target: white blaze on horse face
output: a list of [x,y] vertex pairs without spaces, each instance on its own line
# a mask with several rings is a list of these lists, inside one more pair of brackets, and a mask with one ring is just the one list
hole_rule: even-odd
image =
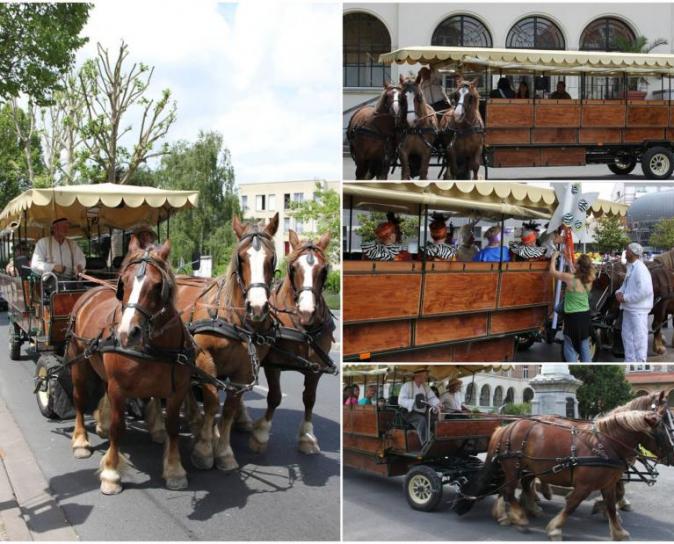
[[[251,246],[246,252],[249,257],[249,262],[251,273],[251,277],[250,284],[266,284],[264,272],[264,265],[266,257],[266,252],[263,245],[260,245],[260,249],[256,250]],[[267,291],[262,287],[253,287],[248,290],[247,297],[247,302],[254,308],[263,308],[267,302]]]
[[393,99],[392,108],[395,115],[398,116],[400,111],[399,93],[397,89],[393,89]]
[[414,127],[417,116],[415,108],[415,93],[412,91],[408,91],[405,93],[407,100],[407,121],[410,127]]
[[118,332],[128,334],[130,330],[131,321],[135,313],[134,308],[128,306],[129,305],[137,304],[140,299],[140,296],[145,279],[148,276],[144,275],[140,279],[135,276],[131,294],[127,302],[127,306],[124,311],[122,315],[122,319],[119,327]]
[[461,87],[458,92],[459,94],[459,100],[454,110],[454,117],[456,121],[460,120],[464,113],[464,100],[469,91],[466,87]]
[[[314,257],[314,264],[310,265],[308,262],[307,255],[302,255],[298,261],[302,267],[303,273],[303,283],[302,287],[307,288],[313,288],[313,270],[316,265],[317,267],[317,261]],[[300,312],[312,314],[315,310],[315,299],[313,291],[302,291],[298,298],[298,308]]]

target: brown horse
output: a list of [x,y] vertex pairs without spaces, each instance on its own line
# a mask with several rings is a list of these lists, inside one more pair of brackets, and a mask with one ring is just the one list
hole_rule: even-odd
[[401,92],[406,98],[405,122],[398,150],[402,170],[401,179],[408,180],[414,177],[428,179],[428,170],[433,149],[433,145],[437,135],[438,124],[435,112],[431,106],[427,103],[419,84],[412,78],[404,78],[401,74],[400,79]]
[[[84,422],[86,382],[94,377],[92,370],[106,383],[110,409],[109,448],[100,463],[101,491],[105,494],[121,493],[119,441],[124,428],[124,410],[126,398],[166,397],[168,439],[165,450],[163,476],[169,489],[183,489],[187,487],[186,473],[181,462],[179,448],[179,410],[189,386],[191,371],[188,365],[179,365],[179,357],[193,356],[193,347],[190,336],[180,319],[174,304],[175,280],[168,261],[170,241],[159,247],[141,249],[136,236],[131,237],[128,254],[122,262],[116,297],[113,289],[98,286],[79,298],[71,314],[70,338],[66,351],[66,360],[72,361],[73,396],[76,412],[76,419],[72,442],[74,457],[85,458],[92,454]],[[100,419],[97,428],[102,426]]]
[[[498,520],[508,519],[510,523],[523,528],[529,525],[526,514],[515,498],[516,487],[521,480],[524,493],[531,493],[527,486],[537,477],[545,484],[574,488],[566,499],[566,506],[545,528],[550,539],[561,540],[562,528],[567,518],[592,491],[601,490],[607,507],[611,537],[619,541],[630,535],[622,527],[616,511],[616,486],[627,466],[634,462],[639,453],[637,447],[641,444],[667,464],[674,462],[674,451],[664,419],[658,412],[634,410],[610,414],[593,422],[582,422],[551,416],[518,420],[496,431],[490,440],[485,467],[466,485],[464,495],[457,503],[455,509],[460,514],[466,513],[483,494],[497,491],[499,495],[492,512]],[[509,513],[504,512],[506,501],[510,505]]]
[[404,119],[404,113],[406,109],[406,99],[401,93],[401,89],[387,82],[381,95],[375,106],[364,106],[356,110],[350,119],[347,130],[347,137],[351,155],[356,165],[356,179],[387,179],[388,170],[395,159],[395,152],[397,145],[397,131]]
[[482,161],[482,153],[484,142],[484,124],[479,109],[480,96],[477,87],[477,80],[468,82],[459,77],[457,81],[457,89],[453,96],[454,108],[444,114],[440,122],[440,129],[445,153],[447,160],[447,168],[443,179],[470,179],[477,180],[479,168]]
[[[214,430],[215,419],[220,406],[217,388],[213,383],[207,383],[202,386],[204,411],[202,423],[196,432],[195,443],[191,457],[193,464],[199,469],[209,469],[215,466],[222,471],[231,471],[239,468],[230,444],[231,427],[242,405],[241,395],[255,385],[260,362],[266,356],[269,348],[264,336],[273,329],[273,321],[270,315],[269,293],[275,267],[276,257],[273,237],[278,227],[278,212],[263,229],[256,224],[242,224],[236,216],[231,224],[239,241],[235,249],[226,274],[204,288],[194,282],[179,282],[177,295],[178,305],[182,310],[182,318],[188,326],[199,349],[196,361],[198,368],[210,376],[226,379],[227,389],[217,434]],[[195,411],[193,396],[189,395],[187,400]]]
[[[250,439],[250,448],[260,453],[265,450],[268,443],[273,415],[282,398],[280,380],[281,370],[296,370],[304,374],[304,389],[303,398],[305,413],[299,431],[299,450],[307,455],[321,452],[318,441],[313,432],[312,415],[319,380],[323,372],[334,372],[335,368],[320,355],[327,355],[333,342],[334,322],[322,294],[327,278],[329,266],[325,253],[330,241],[330,233],[324,234],[317,243],[307,240],[301,242],[295,232],[290,229],[289,236],[292,252],[287,256],[288,272],[283,281],[272,294],[271,303],[282,326],[305,335],[305,339],[301,341],[286,339],[278,340],[263,362],[269,390],[267,397],[267,409],[265,415],[255,422]],[[293,361],[298,356],[303,359]]]

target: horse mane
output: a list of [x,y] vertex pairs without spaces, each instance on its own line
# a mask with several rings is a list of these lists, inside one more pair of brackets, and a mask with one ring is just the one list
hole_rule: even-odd
[[377,113],[381,113],[384,111],[384,107],[388,90],[388,87],[384,89],[384,90],[381,94],[375,106],[375,110]]
[[171,266],[170,261],[161,259],[158,254],[159,246],[153,244],[141,249],[127,253],[119,267],[120,270],[124,270],[128,265],[132,261],[143,258],[147,250],[153,258],[155,263],[162,269],[169,281],[171,297],[171,303],[175,304],[176,288],[176,278]]
[[612,411],[605,416],[595,421],[596,426],[599,431],[608,435],[613,434],[621,429],[631,431],[648,433],[651,429],[650,425],[645,421],[645,417],[649,412],[641,410],[628,410],[619,412]]
[[645,411],[650,410],[653,404],[658,404],[660,392],[657,392],[646,395],[642,395],[621,406],[616,407],[613,410],[606,414],[607,415],[633,410],[640,410]]

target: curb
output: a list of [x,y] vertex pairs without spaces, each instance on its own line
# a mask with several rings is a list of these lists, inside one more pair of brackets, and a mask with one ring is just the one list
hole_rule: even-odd
[[0,512],[0,541],[5,536],[10,540],[24,540],[73,541],[79,537],[50,493],[48,484],[38,465],[36,460],[7,406],[0,397],[0,428],[2,432],[0,440],[0,505],[4,505]]

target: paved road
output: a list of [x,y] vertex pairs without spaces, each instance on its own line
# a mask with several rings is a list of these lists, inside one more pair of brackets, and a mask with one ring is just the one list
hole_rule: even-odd
[[[605,180],[611,182],[622,180],[641,181],[649,181],[644,177],[639,165],[630,175],[618,176],[610,172],[606,166],[601,164],[576,167],[557,167],[489,168],[488,173],[489,180],[524,180],[528,179],[535,180]],[[355,164],[349,155],[344,155],[343,160],[343,180],[355,180]],[[438,180],[439,168],[429,168],[428,180]],[[401,170],[397,167],[395,172],[388,177],[392,180],[400,180]],[[484,167],[481,167],[478,179],[485,179]]]
[[[242,470],[227,476],[216,470],[202,472],[193,468],[189,460],[189,436],[183,435],[181,449],[190,484],[187,491],[171,491],[164,489],[161,477],[162,446],[153,444],[142,426],[129,421],[123,443],[123,451],[130,461],[128,472],[123,476],[124,490],[119,496],[105,497],[99,491],[99,482],[95,473],[107,443],[90,432],[95,454],[88,460],[75,460],[69,447],[73,421],[47,421],[38,412],[32,393],[33,362],[28,359],[17,362],[10,361],[5,351],[7,343],[7,316],[3,313],[0,318],[0,392],[36,458],[53,496],[82,540],[338,540],[340,535],[339,378],[326,375],[320,382],[314,418],[314,429],[322,449],[321,455],[308,457],[296,451],[296,436],[303,412],[301,375],[289,372],[283,376],[284,399],[276,415],[269,450],[263,455],[252,454],[247,447],[247,435],[235,432],[232,444]],[[265,379],[261,376],[259,388],[247,394],[246,403],[253,419],[262,415],[265,404]]]
[[[555,496],[550,502],[543,500],[542,507],[544,512],[541,517],[532,519],[529,532],[523,533],[512,527],[500,527],[490,515],[494,497],[487,498],[474,506],[473,510],[461,518],[449,509],[455,495],[451,488],[445,487],[443,501],[436,511],[429,513],[414,511],[408,505],[402,491],[402,477],[387,479],[345,467],[343,475],[344,511],[344,541],[373,540],[386,541],[483,540],[546,541],[545,526],[563,507],[563,498]],[[633,511],[622,513],[624,528],[631,533],[632,540],[652,541],[657,540],[671,540],[674,533],[674,523],[672,519],[671,490],[674,483],[674,467],[659,467],[660,477],[656,485],[650,488],[643,484],[628,484],[627,495],[633,505]],[[599,515],[591,516],[592,502],[585,501],[569,519],[564,529],[564,540],[610,540],[608,525]]]

